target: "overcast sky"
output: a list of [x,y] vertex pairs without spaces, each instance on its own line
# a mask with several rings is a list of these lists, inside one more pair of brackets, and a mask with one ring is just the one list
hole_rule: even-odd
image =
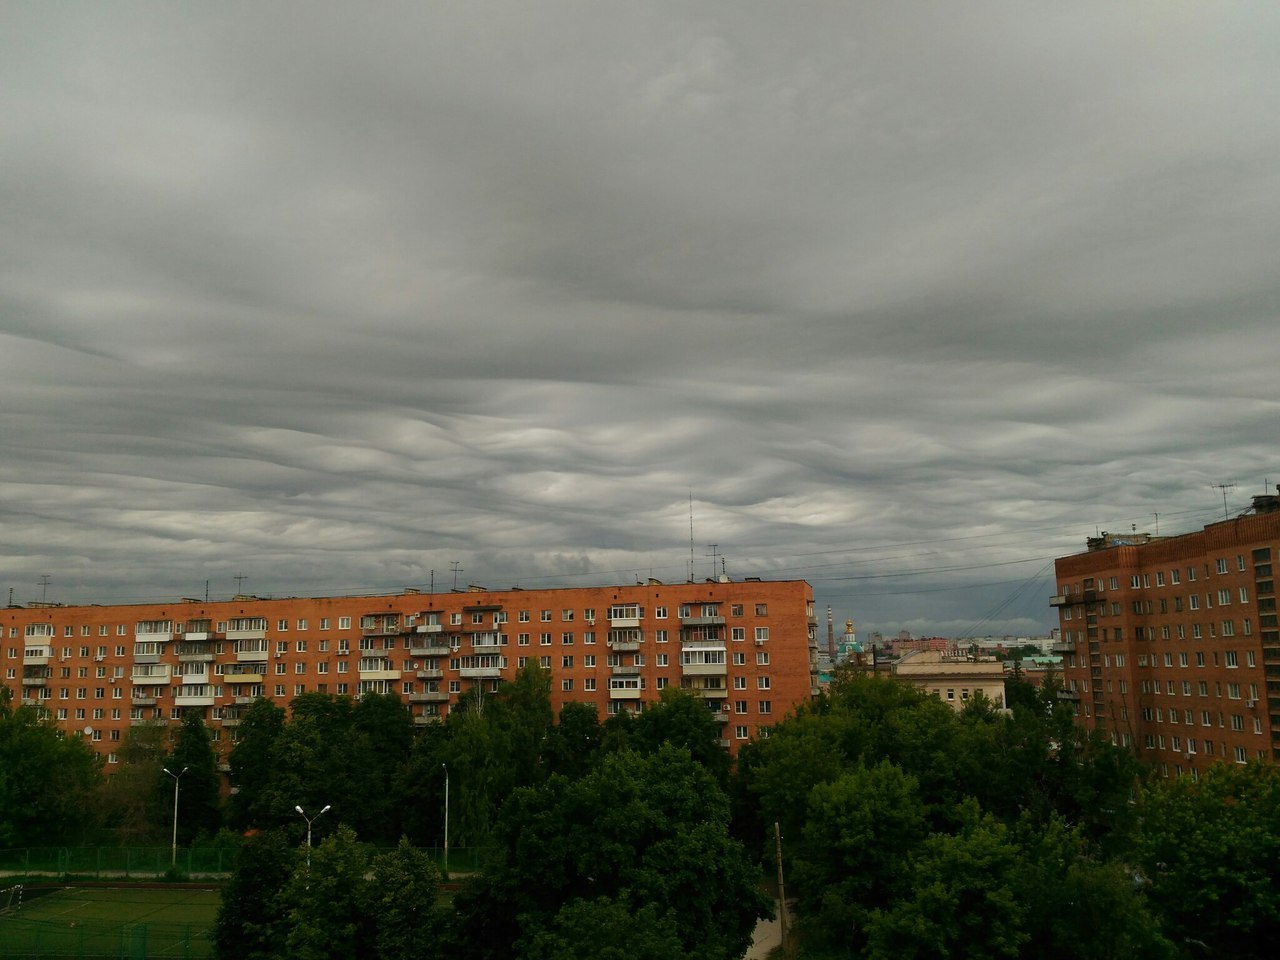
[[1236,514],[1280,474],[1276,427],[1280,392],[1280,6],[1273,3],[526,3],[2,3],[0,7],[0,582],[19,601],[109,602],[235,593],[286,596],[451,585],[502,588],[686,579],[692,551],[696,576],[742,576],[808,578],[821,608],[868,631],[961,635],[1047,631],[1053,557],[1075,552],[1098,530],[1190,531],[1227,511]]

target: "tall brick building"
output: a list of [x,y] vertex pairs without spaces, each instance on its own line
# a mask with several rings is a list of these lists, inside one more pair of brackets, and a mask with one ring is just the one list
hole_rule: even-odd
[[1056,561],[1058,593],[1050,602],[1059,611],[1065,699],[1072,701],[1080,723],[1107,732],[1114,742],[1132,746],[1138,756],[1167,776],[1197,773],[1213,763],[1280,758],[1280,642],[1273,571],[1280,546],[1280,496],[1255,496],[1252,512],[1181,536],[1105,535],[1088,540],[1086,552]]
[[803,581],[747,581],[664,584],[654,580],[640,585],[497,592],[475,587],[450,593],[272,599],[241,596],[230,600],[111,606],[31,605],[0,610],[4,681],[17,698],[43,706],[64,729],[87,737],[112,766],[125,731],[133,724],[172,719],[198,709],[214,731],[220,753],[229,751],[241,713],[259,696],[283,706],[307,691],[356,696],[369,692],[400,694],[419,723],[437,722],[464,691],[478,685],[491,691],[529,661],[551,671],[554,708],[572,701],[595,703],[602,716],[655,701],[666,686],[695,691],[724,725],[723,742],[731,751],[775,722],[816,689],[816,618],[811,587]]

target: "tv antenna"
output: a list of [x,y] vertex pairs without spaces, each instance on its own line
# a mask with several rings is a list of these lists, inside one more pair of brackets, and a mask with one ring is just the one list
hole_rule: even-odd
[[42,589],[41,603],[43,604],[47,602],[47,588],[52,579],[51,575],[45,574],[38,577],[38,582]]
[[237,596],[243,595],[242,585],[244,580],[247,579],[247,575],[241,574],[233,577],[237,584],[237,588],[236,592]]
[[689,517],[690,539],[690,550],[689,559],[688,582],[692,583],[695,579],[694,538],[694,523],[692,489],[690,485],[689,492]]
[[451,568],[453,575],[453,590],[457,591],[457,576],[459,572],[463,572],[460,561],[450,561]]
[[712,577],[715,577],[718,558],[718,544],[709,544],[710,552],[708,555],[712,560]]
[[1211,483],[1210,486],[1222,492],[1224,507],[1224,520],[1228,519],[1227,495],[1228,491],[1233,490],[1236,485],[1233,481],[1228,483]]

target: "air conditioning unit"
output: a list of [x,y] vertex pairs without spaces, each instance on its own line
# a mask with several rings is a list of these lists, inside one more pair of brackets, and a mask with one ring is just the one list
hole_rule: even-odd
[[755,644],[759,646],[763,646],[766,642],[766,640],[762,638],[755,639]]
[[1251,709],[1255,708],[1257,704],[1257,700],[1248,700],[1245,705],[1247,709]]
[[104,655],[98,655],[93,658],[95,662],[102,662],[106,659]]

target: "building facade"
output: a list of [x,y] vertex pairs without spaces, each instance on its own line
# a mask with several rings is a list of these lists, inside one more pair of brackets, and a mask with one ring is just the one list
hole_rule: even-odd
[[998,709],[1005,706],[1005,672],[1003,662],[993,657],[981,657],[950,650],[923,649],[910,652],[891,666],[893,674],[943,701],[957,711],[962,710],[969,700],[979,692]]
[[1166,776],[1195,775],[1213,763],[1280,759],[1280,644],[1273,570],[1280,547],[1280,496],[1255,497],[1253,511],[1185,535],[1159,538],[1143,534],[1090,538],[1086,552],[1056,561],[1058,592],[1050,601],[1060,614],[1060,639],[1054,650],[1063,656],[1063,697],[1072,703],[1080,724],[1106,732],[1114,742],[1128,746]]
[[390,692],[405,699],[417,724],[438,723],[467,689],[495,690],[528,662],[550,671],[554,709],[570,702],[596,703],[601,717],[656,701],[667,686],[694,691],[723,724],[723,744],[732,751],[815,693],[817,648],[812,589],[805,581],[752,581],[660,584],[560,589],[492,591],[482,588],[431,594],[411,590],[396,595],[270,599],[242,596],[230,600],[111,606],[31,605],[0,610],[4,680],[16,699],[43,707],[64,730],[87,737],[111,767],[129,726],[176,719],[194,709],[206,719],[222,756],[229,752],[241,714],[260,696],[285,707],[297,695],[314,692],[353,696]]

